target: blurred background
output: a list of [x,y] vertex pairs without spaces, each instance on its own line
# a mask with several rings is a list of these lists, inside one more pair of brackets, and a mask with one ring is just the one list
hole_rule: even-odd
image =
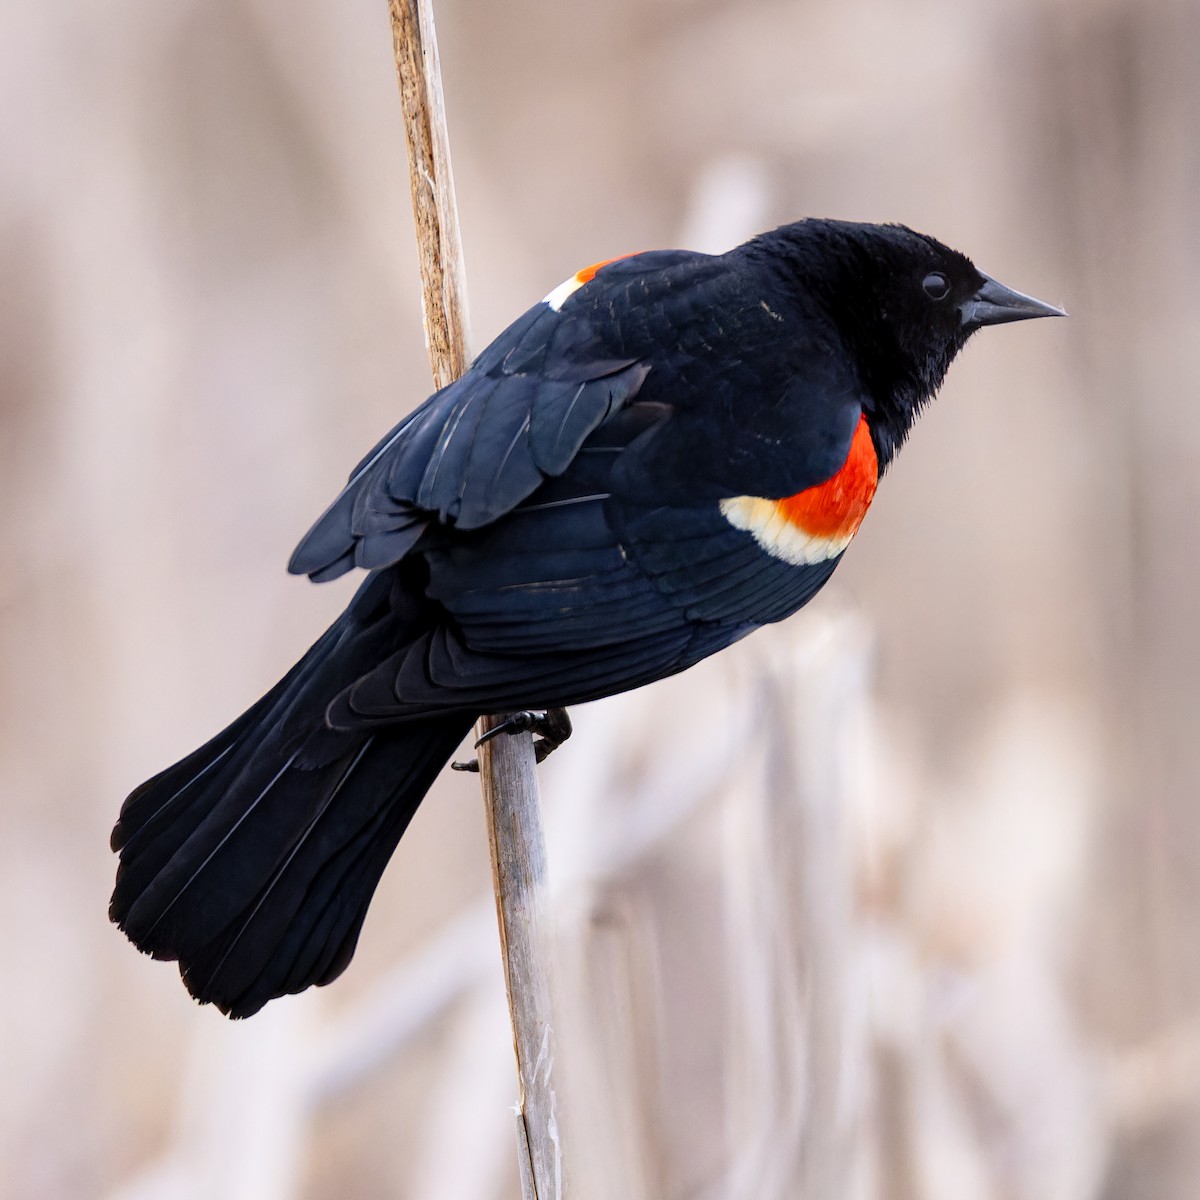
[[[804,613],[672,683],[576,711],[576,737],[542,772],[555,887],[566,1154],[579,1196],[647,1200],[1188,1200],[1200,1193],[1200,810],[1197,502],[1200,497],[1200,230],[1200,8],[1183,0],[595,0],[589,3],[436,3],[476,349],[580,264],[660,245],[718,250],[802,214],[904,222],[962,249],[1004,282],[1070,308],[1072,319],[988,331],[969,346],[891,473],[835,582]],[[173,968],[139,957],[107,923],[110,826],[129,788],[200,743],[276,680],[342,606],[354,581],[314,588],[283,573],[288,553],[368,445],[429,390],[387,5],[382,0],[6,2],[0,12],[0,663],[0,939],[0,1194],[24,1200],[367,1197],[506,1200],[516,1195],[513,1068],[492,915],[483,816],[473,779],[445,778],[418,815],[384,880],[351,969],[334,987],[281,1002],[241,1026],[190,1003]]]

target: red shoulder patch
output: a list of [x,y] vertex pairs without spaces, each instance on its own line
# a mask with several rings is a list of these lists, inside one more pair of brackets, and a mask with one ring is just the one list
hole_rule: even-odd
[[781,514],[787,522],[813,537],[836,539],[853,536],[861,524],[875,493],[878,479],[878,462],[865,415],[857,426],[846,461],[841,469],[828,481],[777,502]]
[[600,269],[612,263],[631,256],[633,252],[621,255],[594,263],[576,272],[574,279],[580,285],[591,281]]
[[878,461],[865,417],[860,417],[845,463],[833,477],[821,484],[781,499],[742,496],[720,500],[720,510],[733,527],[749,532],[764,551],[793,565],[816,564],[837,556],[844,550],[860,526],[875,493],[878,477]]
[[551,291],[542,301],[555,311],[560,311],[566,300],[576,291],[594,278],[598,271],[611,263],[633,256],[634,252],[629,253],[592,264],[578,271],[570,278]]

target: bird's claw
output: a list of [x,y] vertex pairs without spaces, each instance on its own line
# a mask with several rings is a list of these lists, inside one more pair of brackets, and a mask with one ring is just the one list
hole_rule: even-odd
[[[573,729],[568,713],[565,708],[551,708],[542,713],[531,711],[521,711],[509,715],[483,734],[475,743],[475,749],[502,733],[511,734],[529,731],[536,735],[533,745],[536,762],[540,763],[571,736]],[[465,762],[451,762],[451,769],[478,773],[479,769],[478,758]]]

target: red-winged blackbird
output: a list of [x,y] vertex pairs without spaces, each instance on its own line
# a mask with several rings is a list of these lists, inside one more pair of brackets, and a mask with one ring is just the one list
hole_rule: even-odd
[[272,998],[331,981],[347,966],[380,874],[426,791],[479,714],[568,706],[659,680],[800,609],[826,582],[863,518],[881,476],[967,338],[980,326],[1062,313],[982,275],[963,255],[906,228],[811,220],[775,229],[719,257],[677,250],[643,253],[582,270],[502,332],[459,380],[431,397],[378,443],[294,553],[289,569],[325,581],[359,566],[370,571],[347,610],[277,686],[212,741],[131,793],[111,838],[121,860],[109,914],[141,950],[178,961],[188,991],[234,1017],[249,1016]]

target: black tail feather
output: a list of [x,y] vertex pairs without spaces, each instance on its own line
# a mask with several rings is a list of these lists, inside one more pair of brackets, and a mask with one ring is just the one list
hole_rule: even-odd
[[469,714],[453,713],[370,730],[333,730],[324,719],[330,701],[373,663],[403,640],[384,590],[373,596],[368,582],[348,611],[272,691],[204,747],[132,792],[113,833],[113,847],[122,855],[109,914],[139,948],[157,958],[178,960],[185,984],[194,996],[237,1018],[250,1015],[272,998],[333,980],[349,963],[370,900],[390,856],[430,785],[471,724]]

